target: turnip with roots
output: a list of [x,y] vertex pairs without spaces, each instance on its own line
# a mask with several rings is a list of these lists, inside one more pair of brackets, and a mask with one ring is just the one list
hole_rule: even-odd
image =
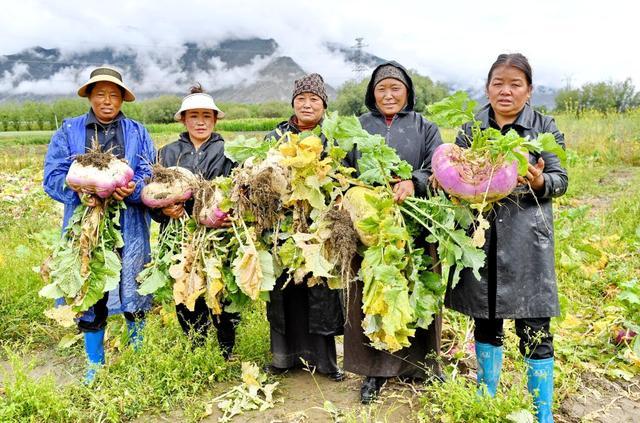
[[153,166],[153,175],[147,182],[142,192],[142,201],[147,207],[154,208],[164,208],[179,203],[183,203],[191,198],[196,181],[196,179],[192,172],[185,168],[177,166],[166,168],[158,164]]
[[95,195],[103,199],[111,196],[117,188],[121,188],[126,187],[133,178],[134,173],[125,160],[117,157],[110,152],[102,152],[98,144],[94,142],[93,147],[89,152],[76,156],[68,171],[66,178],[67,185],[76,192]]
[[431,119],[440,126],[451,127],[459,127],[468,122],[472,122],[470,137],[463,133],[469,148],[462,148],[455,144],[443,144],[435,149],[432,159],[433,176],[442,189],[452,196],[473,204],[490,204],[505,198],[513,192],[518,183],[518,176],[526,175],[529,165],[529,152],[540,152],[545,151],[556,154],[562,162],[565,158],[565,151],[556,141],[552,133],[542,133],[535,139],[521,137],[513,129],[504,134],[496,128],[481,129],[481,122],[475,119],[473,112],[476,102],[470,101],[466,93],[460,92],[428,107]]

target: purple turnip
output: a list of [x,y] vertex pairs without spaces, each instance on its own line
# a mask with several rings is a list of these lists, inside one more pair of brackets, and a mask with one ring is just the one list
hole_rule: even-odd
[[636,332],[630,329],[620,328],[616,328],[613,332],[612,340],[615,345],[620,345],[624,343],[626,344],[632,341],[635,337],[637,335]]
[[472,155],[474,151],[467,149],[463,149],[454,144],[447,143],[437,147],[432,158],[432,167],[434,176],[445,191],[453,196],[467,201],[471,203],[495,202],[509,195],[517,185],[518,169],[517,161],[492,163],[487,156]]
[[219,228],[224,226],[228,222],[231,209],[231,203],[228,198],[231,185],[231,178],[219,177],[211,181],[201,179],[197,185],[197,189],[194,195],[195,202],[194,207],[194,216],[200,225],[210,228]]

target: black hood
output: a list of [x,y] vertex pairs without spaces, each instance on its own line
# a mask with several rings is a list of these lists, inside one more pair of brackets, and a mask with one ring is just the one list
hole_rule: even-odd
[[401,65],[394,61],[388,61],[376,67],[372,73],[367,88],[365,98],[365,106],[373,113],[380,113],[376,106],[373,82],[375,80],[375,76],[381,67],[391,65],[399,69],[404,75],[408,84],[407,90],[408,92],[407,104],[402,111],[411,111],[414,109],[415,101],[414,89],[412,80],[406,69]]

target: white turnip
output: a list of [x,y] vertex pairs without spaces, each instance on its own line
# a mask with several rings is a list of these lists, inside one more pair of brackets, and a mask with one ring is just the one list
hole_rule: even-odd
[[112,195],[116,188],[127,186],[128,183],[132,180],[134,173],[125,160],[120,159],[110,153],[104,153],[99,151],[99,149],[95,149],[85,154],[76,156],[68,171],[66,178],[67,185],[75,191],[90,194],[94,194],[101,198],[106,198]]
[[147,182],[142,192],[142,201],[147,207],[154,208],[162,208],[170,206],[177,203],[182,203],[190,199],[192,195],[195,182],[195,177],[188,169],[181,167],[173,167],[165,168],[159,165],[154,165],[153,170],[153,175]]

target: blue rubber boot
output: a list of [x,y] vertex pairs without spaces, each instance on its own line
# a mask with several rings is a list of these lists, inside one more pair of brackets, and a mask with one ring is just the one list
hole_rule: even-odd
[[491,398],[495,396],[500,377],[503,359],[503,346],[499,347],[484,343],[476,342],[475,345],[477,364],[477,380],[479,387],[478,395],[483,395],[482,385],[486,386],[487,391]]
[[127,324],[129,344],[133,346],[134,351],[139,351],[142,345],[143,340],[143,336],[142,332],[144,328],[145,324],[145,320],[143,319],[135,321],[131,321],[125,318]]
[[525,359],[528,368],[527,373],[528,380],[527,385],[529,391],[532,395],[536,411],[537,418],[539,423],[553,423],[552,407],[553,403],[553,391],[554,383],[553,379],[554,367],[554,357],[544,359]]
[[85,350],[88,360],[88,366],[84,380],[85,384],[91,384],[95,378],[96,370],[105,363],[104,345],[103,344],[105,331],[104,328],[97,331],[88,331],[84,332]]

